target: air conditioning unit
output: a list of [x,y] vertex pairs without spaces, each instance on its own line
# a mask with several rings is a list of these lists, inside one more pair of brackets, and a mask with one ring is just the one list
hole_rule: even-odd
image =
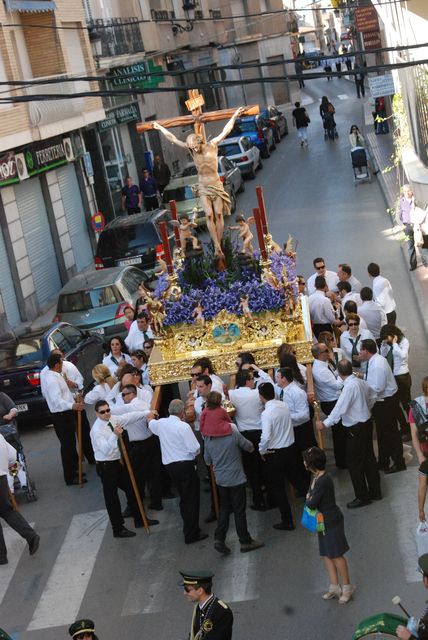
[[65,154],[67,161],[71,162],[75,160],[75,157],[72,144],[71,138],[63,138],[63,143]]
[[25,157],[23,153],[17,153],[19,154],[15,154],[15,159],[17,171],[20,181],[22,181],[29,178],[29,176],[25,160]]

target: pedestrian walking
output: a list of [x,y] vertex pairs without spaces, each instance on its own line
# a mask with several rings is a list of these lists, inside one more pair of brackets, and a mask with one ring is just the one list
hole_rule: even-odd
[[[7,477],[10,467],[16,466],[16,449],[9,444],[4,437],[0,433],[0,518],[4,519],[10,527],[16,531],[19,535],[27,541],[30,555],[34,555],[38,549],[40,541],[40,537],[20,513],[12,508],[9,498],[9,487]],[[4,565],[8,564],[7,551],[1,524],[0,525],[0,565]]]
[[380,268],[378,264],[372,262],[368,265],[367,270],[372,280],[373,299],[381,305],[385,312],[388,324],[396,325],[396,303],[393,294],[392,287],[388,279],[380,275]]
[[410,271],[417,269],[417,259],[416,254],[414,234],[415,212],[416,204],[413,192],[409,184],[405,184],[402,188],[402,192],[399,201],[397,215],[399,222],[402,226],[405,234],[407,245],[409,259]]
[[93,621],[89,619],[80,619],[73,623],[69,628],[69,634],[73,640],[98,640],[98,638],[95,634],[95,625]]
[[301,106],[300,102],[295,102],[295,108],[292,113],[293,125],[297,128],[298,138],[299,136],[301,146],[308,146],[307,130],[310,120],[305,108]]
[[149,427],[152,432],[159,437],[163,462],[172,480],[176,484],[180,497],[180,511],[183,522],[183,531],[185,543],[191,544],[205,539],[209,536],[201,531],[199,525],[200,493],[200,481],[197,473],[196,458],[200,451],[200,446],[189,424],[184,421],[184,404],[181,400],[175,399],[170,402],[168,409],[169,417],[150,420]]
[[143,169],[142,173],[142,177],[140,181],[139,186],[141,192],[144,200],[144,204],[146,211],[156,210],[159,206],[159,204],[157,195],[158,191],[158,186],[156,181],[154,177],[150,176],[148,169]]
[[428,376],[422,379],[422,389],[423,395],[416,398],[410,402],[409,421],[411,431],[412,443],[420,465],[428,456]]
[[337,137],[336,125],[334,117],[335,111],[334,105],[330,102],[327,96],[322,96],[322,97],[319,109],[320,115],[322,119],[324,131],[324,136],[326,140],[329,136],[332,138]]
[[380,480],[373,449],[371,411],[376,399],[376,395],[366,382],[354,376],[351,362],[345,359],[338,363],[338,372],[343,381],[343,389],[335,406],[329,415],[322,421],[317,422],[317,429],[329,428],[340,421],[343,425],[346,435],[346,460],[356,498],[347,504],[347,508],[357,508],[370,504],[372,500],[381,500]]
[[355,73],[354,78],[356,89],[357,94],[357,98],[360,99],[360,97],[365,97],[365,76],[364,67],[357,63],[354,67],[354,71]]
[[182,584],[186,600],[195,604],[189,637],[189,640],[232,640],[233,614],[228,605],[216,597],[212,592],[212,583],[214,575],[212,572],[190,571],[179,571],[183,579]]
[[[326,470],[326,454],[317,447],[312,447],[304,452],[304,460],[306,468],[311,472],[313,478],[306,497],[306,504],[309,508],[318,510],[323,516],[325,529],[324,533],[318,533],[319,550],[328,574],[330,583],[328,591],[321,597],[325,600],[330,600],[338,596],[340,605],[349,602],[355,590],[350,581],[348,565],[344,555],[350,549],[344,531],[344,520],[342,512],[336,503],[334,485],[333,480]],[[342,586],[339,584],[342,579]]]
[[298,57],[295,62],[295,72],[298,77],[299,88],[304,88],[305,86],[303,75],[304,68],[302,60]]
[[166,187],[169,183],[171,178],[171,172],[169,167],[167,163],[162,160],[160,155],[156,155],[154,159],[153,176],[156,181],[160,195],[162,196],[164,191]]
[[392,369],[397,386],[398,411],[397,415],[403,442],[409,442],[411,439],[408,417],[410,408],[412,382],[408,364],[409,342],[402,332],[398,327],[391,325],[386,325],[381,329],[380,338],[381,342],[380,349],[380,354],[384,356]]
[[[373,408],[373,415],[375,419],[379,452],[378,463],[378,468],[389,474],[405,470],[406,466],[403,457],[403,446],[397,423],[397,385],[390,367],[386,359],[378,353],[376,342],[372,340],[363,340],[360,349],[361,360],[367,362],[367,367],[364,376],[368,384],[376,392],[376,401]],[[388,466],[391,458],[394,464]]]
[[378,134],[389,134],[389,127],[387,119],[385,99],[384,97],[377,97],[375,100],[375,128],[376,126],[375,133]]
[[251,454],[255,451],[252,443],[240,434],[236,426],[231,424],[228,414],[221,406],[222,398],[220,393],[214,391],[209,393],[206,400],[206,406],[201,415],[201,433],[204,438],[204,459],[207,465],[212,465],[220,498],[220,507],[217,525],[214,537],[214,547],[218,552],[226,555],[230,553],[230,548],[225,544],[229,523],[230,513],[234,515],[236,529],[242,552],[249,552],[265,545],[261,542],[253,539],[248,530],[246,515],[246,479],[240,454],[241,449]]
[[141,207],[142,197],[141,192],[138,186],[133,184],[131,176],[127,176],[125,184],[122,190],[122,210],[127,211],[128,215],[136,214],[141,212]]

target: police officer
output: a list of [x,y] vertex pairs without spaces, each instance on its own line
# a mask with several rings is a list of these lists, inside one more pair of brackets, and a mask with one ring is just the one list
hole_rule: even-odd
[[93,621],[89,619],[80,619],[73,623],[69,628],[69,634],[73,640],[99,640],[95,634],[95,625]]
[[195,603],[190,632],[188,640],[231,640],[232,636],[233,614],[229,606],[215,596],[212,592],[212,581],[214,574],[211,572],[179,571],[183,578],[182,586],[184,587],[185,596],[188,601]]
[[[397,637],[403,640],[408,640],[416,637],[420,640],[428,640],[428,606],[419,620],[415,620],[414,618],[410,618],[406,627],[399,625],[396,630]],[[424,587],[428,590],[428,554],[424,554],[418,558],[419,571],[422,573]]]

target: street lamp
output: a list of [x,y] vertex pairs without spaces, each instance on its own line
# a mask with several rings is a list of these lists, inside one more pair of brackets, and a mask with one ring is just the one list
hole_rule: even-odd
[[94,26],[88,26],[88,34],[91,47],[96,66],[97,68],[101,67],[99,62],[102,55],[102,38],[100,34]]
[[182,5],[186,20],[186,24],[184,27],[182,24],[173,22],[171,26],[174,36],[179,33],[192,31],[193,29],[195,17],[195,7],[196,5],[194,0],[183,0],[183,5]]

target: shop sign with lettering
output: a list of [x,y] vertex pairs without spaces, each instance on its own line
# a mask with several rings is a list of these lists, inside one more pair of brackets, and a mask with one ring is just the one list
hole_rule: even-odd
[[356,30],[362,33],[370,32],[379,31],[378,15],[375,7],[371,6],[361,7],[356,8],[354,12],[355,18],[355,24]]
[[28,172],[29,175],[33,175],[67,163],[68,162],[62,138],[53,138],[46,141],[34,144],[23,151]]
[[115,126],[131,122],[140,120],[140,116],[138,107],[136,103],[117,108],[109,112],[109,117],[106,119],[97,123],[97,127],[100,132],[111,128]]
[[1,156],[0,157],[0,187],[3,186],[14,183],[19,182],[16,164],[15,157],[13,152],[8,152]]
[[[142,61],[132,65],[111,69],[111,73],[110,80],[113,87],[128,86],[132,88],[156,88],[165,80],[164,75],[160,73],[162,70],[162,66],[156,65],[153,60],[148,60],[146,61]],[[159,72],[159,75],[152,76],[147,74]]]
[[366,32],[363,34],[364,44],[365,50],[372,51],[382,47],[382,43],[380,33],[380,31],[375,31],[371,32]]

